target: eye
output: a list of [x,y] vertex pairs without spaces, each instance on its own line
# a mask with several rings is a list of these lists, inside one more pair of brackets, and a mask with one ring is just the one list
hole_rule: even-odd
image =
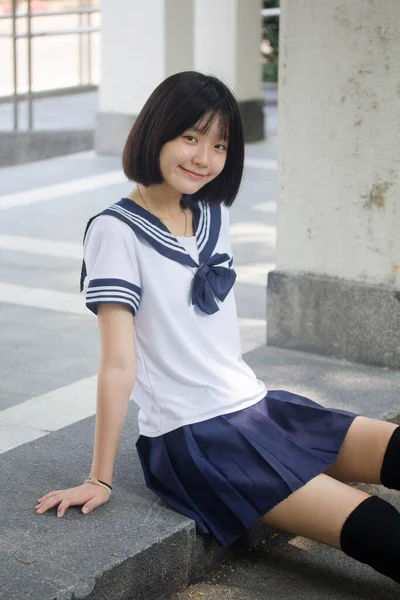
[[215,146],[218,150],[222,151],[226,151],[227,149],[227,147],[223,144],[219,144]]
[[194,136],[190,135],[184,135],[183,138],[186,139],[190,142],[196,142],[197,140]]

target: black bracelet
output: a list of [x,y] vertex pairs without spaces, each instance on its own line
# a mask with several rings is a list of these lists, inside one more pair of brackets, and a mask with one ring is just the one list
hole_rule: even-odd
[[97,478],[98,481],[109,488],[110,490],[111,492],[112,490],[112,486],[103,481],[102,481]]

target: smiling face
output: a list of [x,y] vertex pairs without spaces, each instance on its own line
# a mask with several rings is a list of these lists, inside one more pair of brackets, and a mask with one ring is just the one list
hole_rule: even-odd
[[208,124],[203,120],[192,128],[186,130],[176,138],[163,145],[160,152],[160,168],[165,183],[181,193],[186,194],[193,194],[218,176],[224,168],[227,156],[228,141],[223,139],[223,135],[218,117]]

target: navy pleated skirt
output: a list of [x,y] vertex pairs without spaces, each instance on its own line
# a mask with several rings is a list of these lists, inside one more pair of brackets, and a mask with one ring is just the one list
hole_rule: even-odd
[[268,392],[264,399],[254,405],[242,410],[181,427],[158,437],[139,436],[136,444],[147,486],[169,505],[194,520],[200,532],[212,534],[221,545],[225,546],[233,542],[268,511],[334,463],[347,432],[356,415],[347,411],[326,408],[305,397],[281,390]]

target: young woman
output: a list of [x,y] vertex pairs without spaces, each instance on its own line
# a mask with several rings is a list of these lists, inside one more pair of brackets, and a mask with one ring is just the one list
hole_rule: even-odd
[[60,518],[69,506],[78,505],[84,514],[109,500],[115,457],[130,395],[138,403],[140,432],[137,448],[148,487],[172,507],[194,519],[200,531],[210,533],[223,545],[230,544],[258,519],[295,535],[302,535],[340,549],[400,583],[400,513],[385,501],[345,484],[357,480],[400,489],[400,428],[390,423],[372,420],[346,411],[325,408],[310,399],[283,390],[269,391],[242,359],[233,286],[236,277],[229,237],[229,209],[237,194],[242,177],[244,146],[238,105],[229,89],[216,78],[193,72],[183,72],[168,78],[153,92],[130,131],[123,154],[124,173],[137,184],[129,194],[89,221],[85,234],[82,282],[88,273],[87,306],[97,315],[101,338],[101,359],[98,375],[98,395],[93,459],[90,478],[76,488],[51,492],[39,500],[35,510],[39,515],[56,506]]

